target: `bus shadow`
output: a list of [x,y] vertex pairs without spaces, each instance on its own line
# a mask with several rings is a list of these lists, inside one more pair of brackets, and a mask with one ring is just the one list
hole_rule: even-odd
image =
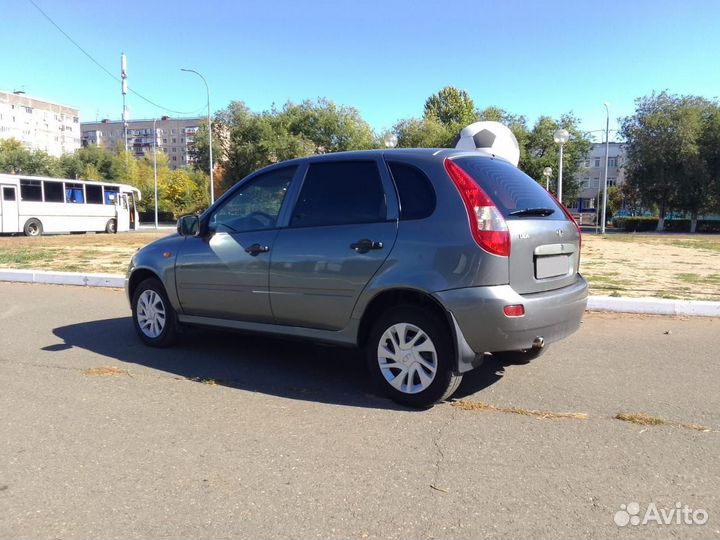
[[[212,384],[291,399],[350,406],[398,410],[408,410],[379,395],[374,387],[365,367],[364,355],[357,349],[323,345],[251,334],[217,331],[205,329],[189,329],[172,348],[163,349],[147,347],[137,338],[130,316],[75,324],[56,328],[52,331],[64,343],[47,346],[43,350],[52,352],[77,347],[108,358],[161,371],[182,379],[208,384]],[[490,357],[482,366],[466,374],[455,397],[463,397],[477,392],[498,381],[505,371]]]

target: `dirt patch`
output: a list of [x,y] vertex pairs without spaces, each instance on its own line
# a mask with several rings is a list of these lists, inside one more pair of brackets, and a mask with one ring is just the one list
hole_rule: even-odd
[[648,297],[720,301],[720,237],[703,236],[614,234],[606,236],[584,235],[581,262],[581,272],[589,282],[591,295],[634,297]]
[[129,371],[115,367],[98,367],[96,368],[89,368],[82,371],[83,375],[91,377],[104,377],[125,376],[129,376]]
[[107,234],[62,235],[51,235],[35,238],[0,236],[0,268],[5,268],[121,274],[126,272],[130,259],[137,250],[150,242],[168,235],[171,231],[154,232]]

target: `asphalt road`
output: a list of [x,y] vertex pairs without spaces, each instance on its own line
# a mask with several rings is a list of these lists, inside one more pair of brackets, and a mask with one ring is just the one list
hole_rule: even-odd
[[[375,395],[358,354],[348,350],[242,335],[194,332],[171,350],[152,350],[141,345],[134,334],[122,291],[0,283],[0,538],[150,538],[173,537],[322,538],[631,537],[717,537],[720,533],[720,354],[720,320],[590,314],[579,332],[528,366],[503,366],[491,360],[465,378],[457,399],[493,405],[506,411],[465,410],[447,403],[422,412],[404,410]],[[642,517],[650,502],[668,513],[677,503],[708,512],[706,525],[616,525],[614,518],[623,503],[640,502]],[[676,424],[643,426],[613,419],[618,412],[646,413]],[[511,411],[584,412],[588,418],[538,418]],[[677,424],[700,424],[712,430],[706,433]],[[107,367],[119,370],[115,376],[101,376]]]

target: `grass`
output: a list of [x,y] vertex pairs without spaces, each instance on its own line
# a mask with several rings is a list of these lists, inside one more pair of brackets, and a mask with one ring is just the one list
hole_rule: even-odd
[[452,402],[452,406],[465,411],[488,411],[515,414],[542,419],[559,419],[568,418],[580,420],[585,420],[589,417],[586,413],[572,412],[556,412],[535,410],[517,407],[498,407],[493,405],[480,402],[460,401]]
[[700,424],[675,422],[643,413],[618,413],[612,418],[619,420],[642,426],[657,426],[668,425],[701,432],[708,432],[713,431],[709,428]]
[[640,425],[664,425],[670,423],[664,419],[642,413],[619,413],[614,416],[615,419]]
[[684,282],[692,284],[703,284],[720,285],[720,274],[714,274],[704,275],[693,273],[676,273],[675,277]]

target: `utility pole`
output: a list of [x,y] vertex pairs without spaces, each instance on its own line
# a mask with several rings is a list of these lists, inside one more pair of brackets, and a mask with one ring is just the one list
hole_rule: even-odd
[[121,55],[121,77],[122,93],[123,105],[122,116],[124,131],[125,152],[128,153],[128,129],[126,97],[128,91],[127,72],[127,61],[124,52]]

